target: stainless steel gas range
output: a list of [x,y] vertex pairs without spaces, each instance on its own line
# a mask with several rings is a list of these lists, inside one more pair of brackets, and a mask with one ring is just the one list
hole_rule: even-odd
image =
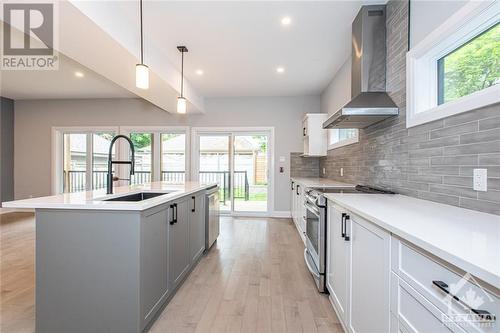
[[326,262],[326,246],[327,224],[327,200],[323,194],[326,193],[353,193],[376,194],[395,194],[393,192],[382,189],[366,186],[358,185],[354,188],[318,189],[310,189],[306,190],[305,195],[306,221],[306,247],[304,251],[304,258],[307,266],[313,277],[320,292],[326,292],[325,282]]

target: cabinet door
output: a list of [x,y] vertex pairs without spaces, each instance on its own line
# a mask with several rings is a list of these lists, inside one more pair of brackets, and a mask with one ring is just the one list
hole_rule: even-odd
[[295,221],[296,209],[295,211],[296,203],[295,186],[296,186],[295,182],[292,181],[291,186],[291,207],[290,207],[292,219],[295,223]]
[[327,256],[326,281],[328,289],[330,292],[330,297],[336,308],[340,318],[345,324],[347,321],[348,297],[348,280],[349,242],[345,241],[342,235],[342,212],[340,208],[328,202],[327,245]]
[[168,254],[167,243],[169,230],[168,225],[169,218],[167,207],[149,215],[145,215],[141,221],[141,311],[143,326],[153,317],[155,312],[161,305],[169,292],[168,279]]
[[306,233],[306,211],[304,201],[305,203],[305,191],[303,187],[301,185],[299,192],[298,199],[299,203],[298,201],[299,217],[298,215],[300,228],[302,233]]
[[390,332],[390,234],[374,225],[352,214],[348,214],[346,222],[350,245],[350,270],[349,274],[350,286],[349,327],[352,332]]
[[191,196],[188,202],[189,226],[189,235],[190,257],[190,262],[195,262],[203,252],[205,247],[205,199],[205,193],[194,196]]
[[169,224],[170,229],[169,232],[169,260],[170,265],[169,268],[171,288],[175,288],[182,279],[189,266],[190,261],[189,248],[189,225],[188,206],[189,198],[173,202],[175,206],[170,209],[171,214],[175,214],[173,219],[177,221],[173,224]]

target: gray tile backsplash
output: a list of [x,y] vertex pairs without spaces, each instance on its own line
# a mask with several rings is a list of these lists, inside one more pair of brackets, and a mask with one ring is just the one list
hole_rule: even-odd
[[[324,177],[356,183],[385,187],[410,196],[471,209],[500,215],[500,104],[493,105],[408,129],[406,129],[405,72],[405,59],[407,48],[408,1],[388,1],[387,9],[387,90],[400,109],[400,115],[382,122],[360,131],[360,139],[359,143],[328,151],[328,157],[320,158],[317,170],[326,169]],[[488,168],[488,192],[474,191],[472,187],[473,168]],[[340,178],[340,168],[343,168],[344,176]],[[310,167],[314,167],[315,162],[311,161]]]
[[302,157],[301,154],[303,153],[290,153],[290,173],[291,177],[319,177],[319,158],[315,157]]

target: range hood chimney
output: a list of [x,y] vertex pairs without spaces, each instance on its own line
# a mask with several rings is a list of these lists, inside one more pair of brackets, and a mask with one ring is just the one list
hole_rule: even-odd
[[390,117],[398,115],[399,109],[386,92],[386,5],[371,5],[362,7],[352,24],[352,55],[351,84],[351,101],[327,119],[323,124],[323,128],[364,128]]

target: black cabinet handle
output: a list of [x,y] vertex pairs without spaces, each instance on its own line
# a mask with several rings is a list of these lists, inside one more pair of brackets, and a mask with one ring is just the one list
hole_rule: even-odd
[[463,301],[458,297],[450,292],[446,283],[442,281],[432,281],[432,283],[436,286],[442,291],[451,297],[462,305],[468,308],[482,320],[489,321],[495,321],[497,317],[493,314],[492,314],[485,310],[475,309],[473,308]]
[[172,210],[171,220],[169,221],[170,225],[171,225],[175,224],[174,213],[174,205],[172,205],[174,204],[170,205],[170,209]]
[[193,204],[192,212],[195,212],[196,210],[196,200],[195,196],[192,196]]
[[350,240],[350,236],[347,233],[347,220],[351,219],[350,218],[349,214],[348,216],[347,214],[344,219],[344,233],[345,231],[344,239],[345,241],[349,241]]
[[178,219],[177,212],[177,204],[175,204],[177,203],[173,204],[174,208],[174,223],[177,223],[178,222],[177,217]]
[[303,136],[306,136],[306,129],[304,126],[303,131]]
[[291,189],[293,192],[294,188],[294,182],[291,182]]
[[299,195],[299,186],[297,183],[296,188],[296,195]]
[[341,224],[341,237],[344,238],[345,236],[345,226],[344,224],[346,215],[347,215],[346,213],[342,213]]

